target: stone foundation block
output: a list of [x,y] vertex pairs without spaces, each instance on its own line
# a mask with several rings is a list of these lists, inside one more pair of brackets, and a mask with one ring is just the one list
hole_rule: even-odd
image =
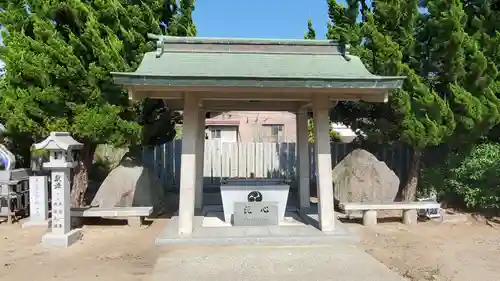
[[66,248],[75,243],[79,240],[81,239],[82,235],[81,229],[74,229],[63,235],[57,234],[59,235],[57,235],[50,232],[42,236],[42,243],[44,246],[53,247],[59,247]]
[[363,225],[366,226],[372,226],[377,224],[377,211],[375,210],[367,210],[363,212]]
[[417,223],[418,216],[417,215],[417,210],[413,210],[403,210],[403,216],[402,218],[403,224],[408,225],[413,225]]

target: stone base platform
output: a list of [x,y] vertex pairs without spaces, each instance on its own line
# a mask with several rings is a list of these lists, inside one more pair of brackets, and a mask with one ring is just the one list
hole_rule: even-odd
[[82,236],[81,229],[74,229],[63,235],[56,235],[50,232],[42,236],[42,245],[50,247],[59,247],[66,248],[73,244],[79,240],[80,240]]
[[168,220],[164,230],[158,235],[155,241],[155,245],[184,244],[223,245],[239,245],[258,244],[289,245],[328,244],[334,241],[343,240],[353,243],[359,241],[340,221],[336,221],[336,230],[332,233],[326,233],[319,230],[315,225],[317,225],[317,213],[314,215],[314,210],[298,212],[289,209],[285,216],[285,221],[278,226],[256,226],[246,227],[240,226],[236,227],[224,223],[223,218],[223,214],[218,213],[216,208],[207,208],[202,212],[198,212],[193,221],[193,233],[188,236],[180,236],[178,233],[178,217],[175,216]]
[[[225,222],[224,215],[223,211],[209,211],[204,213],[202,224],[202,227],[233,227],[231,223]],[[285,212],[284,220],[279,222],[279,226],[303,226],[304,224],[302,220],[297,212]]]
[[28,219],[28,221],[27,221],[22,224],[22,228],[35,227],[40,227],[49,228],[51,225],[51,219],[46,220],[42,221],[32,221]]
[[250,281],[318,281],[409,281],[394,272],[371,256],[361,247],[340,240],[329,244],[309,245],[239,245],[218,247],[214,246],[193,247],[182,245],[165,247],[164,251],[160,250],[152,274],[148,281],[183,280],[210,281],[227,280]]

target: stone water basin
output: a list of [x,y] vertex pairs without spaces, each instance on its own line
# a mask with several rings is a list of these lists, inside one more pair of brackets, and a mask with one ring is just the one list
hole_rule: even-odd
[[249,179],[243,178],[229,178],[231,179],[222,180],[220,188],[223,206],[225,223],[231,223],[231,219],[234,213],[234,207],[236,202],[277,202],[278,206],[278,220],[283,222],[289,193],[290,184],[281,179],[277,179],[253,178]]

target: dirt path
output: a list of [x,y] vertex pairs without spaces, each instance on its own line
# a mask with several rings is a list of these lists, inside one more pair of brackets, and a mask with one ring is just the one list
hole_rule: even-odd
[[[38,228],[21,229],[20,224],[10,225],[0,224],[0,280],[29,281],[33,280],[54,281],[66,280],[79,281],[97,280],[148,281],[158,256],[159,250],[154,244],[155,237],[162,229],[165,223],[161,220],[157,220],[147,229],[133,229],[126,226],[85,226],[83,240],[67,249],[45,249],[39,242],[45,230]],[[355,224],[347,225],[362,237],[362,245],[366,251],[395,271],[414,281],[469,281],[473,280],[490,281],[500,280],[500,230],[471,219],[467,222],[437,224],[433,223],[422,223],[413,227],[408,227],[396,222],[386,222],[370,228]],[[162,254],[165,250],[172,251],[163,247]]]
[[54,280],[69,280],[76,281],[103,280],[138,281],[149,275],[155,263],[157,252],[154,245],[154,238],[161,229],[163,225],[162,221],[157,221],[146,229],[133,229],[127,226],[86,226],[83,230],[84,235],[83,240],[66,249],[52,249],[44,248],[39,242],[45,230],[38,228],[21,229],[20,224],[8,225],[0,223],[0,280],[15,280],[22,281],[41,280],[45,281]]
[[424,281],[430,280],[435,281],[469,281],[473,280],[490,281],[500,280],[500,230],[487,225],[483,222],[477,222],[471,218],[466,222],[437,224],[430,222],[422,223],[413,227],[408,227],[396,222],[384,223],[368,228],[353,224],[349,226],[359,233],[363,239],[362,243],[369,253],[392,269],[398,272],[411,280]]

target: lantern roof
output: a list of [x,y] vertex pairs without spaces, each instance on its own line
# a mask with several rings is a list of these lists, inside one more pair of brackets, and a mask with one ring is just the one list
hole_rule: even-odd
[[44,140],[38,143],[34,144],[34,148],[37,150],[41,149],[50,150],[65,150],[65,151],[77,149],[81,149],[84,145],[74,139],[69,132],[51,132],[49,136]]

